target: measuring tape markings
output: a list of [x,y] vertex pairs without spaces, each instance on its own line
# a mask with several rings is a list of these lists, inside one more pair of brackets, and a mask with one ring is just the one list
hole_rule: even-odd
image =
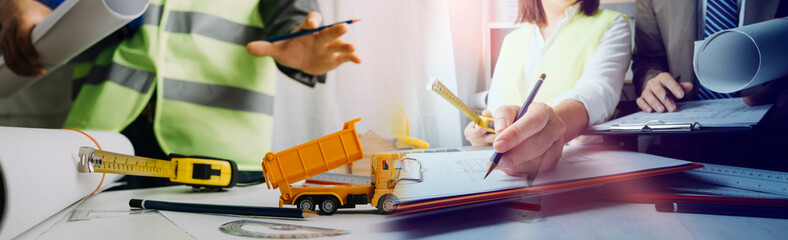
[[86,159],[79,165],[79,171],[87,173],[92,172],[97,172],[123,174],[139,176],[156,177],[168,178],[172,182],[181,183],[198,187],[231,187],[235,185],[235,175],[237,175],[237,167],[234,162],[227,160],[215,159],[200,157],[173,157],[170,161],[143,157],[126,155],[94,149],[90,147],[80,147],[80,157]]
[[485,127],[489,133],[495,133],[494,128],[491,124],[493,119],[489,117],[485,116],[480,116],[475,113],[472,109],[465,104],[436,78],[433,78],[428,88],[439,94],[439,95],[445,99],[454,106],[462,113],[467,117],[479,127]]
[[103,172],[123,174],[128,174],[129,172],[133,172],[137,175],[141,176],[158,177],[169,177],[174,175],[175,171],[175,163],[168,161],[142,157],[118,155],[113,153],[99,150],[94,151],[94,155],[101,157],[104,160],[99,163],[94,161],[94,169],[98,169]]

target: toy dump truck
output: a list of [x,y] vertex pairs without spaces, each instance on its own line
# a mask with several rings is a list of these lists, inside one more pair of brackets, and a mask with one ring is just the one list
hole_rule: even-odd
[[[290,185],[295,183],[331,170],[363,158],[363,153],[354,124],[362,119],[359,118],[346,122],[342,130],[277,153],[268,152],[263,160],[262,165],[268,188],[273,189],[279,188],[281,193],[279,207],[285,204],[294,205],[301,209],[314,210],[319,207],[319,211],[323,214],[328,215],[335,213],[338,208],[354,208],[356,204],[369,204],[378,208],[380,213],[389,213],[395,211],[399,201],[393,190],[398,181],[407,180],[421,181],[420,168],[420,163],[414,159],[401,159],[400,154],[379,154],[370,161],[371,169],[370,184],[362,185],[318,185],[314,184]],[[416,174],[406,174],[410,178],[400,178],[402,170],[409,171],[420,171]]]

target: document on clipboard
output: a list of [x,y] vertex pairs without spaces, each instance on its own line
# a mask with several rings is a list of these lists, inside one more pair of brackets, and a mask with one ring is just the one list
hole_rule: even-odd
[[685,161],[636,152],[601,150],[578,146],[566,146],[554,171],[539,173],[529,186],[525,177],[509,176],[500,171],[494,171],[487,179],[483,178],[486,171],[485,165],[492,153],[493,149],[462,149],[464,151],[423,153],[418,152],[406,153],[406,157],[420,162],[420,166],[409,170],[418,170],[423,181],[399,182],[395,188],[395,195],[399,196],[400,205],[395,214],[407,214],[464,205],[508,199],[583,188],[609,183],[684,171],[702,167],[698,164]]
[[754,106],[748,106],[742,101],[742,97],[725,99],[690,101],[677,103],[678,111],[674,112],[660,113],[647,113],[642,111],[635,113],[603,123],[595,125],[589,129],[593,132],[678,132],[695,131],[707,128],[749,128],[758,124],[773,104]]

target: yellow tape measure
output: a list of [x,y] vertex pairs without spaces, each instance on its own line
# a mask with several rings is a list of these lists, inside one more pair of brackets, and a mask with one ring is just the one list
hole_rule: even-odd
[[78,168],[78,172],[89,173],[96,172],[122,174],[128,175],[169,178],[170,182],[181,183],[192,186],[196,188],[204,187],[209,188],[229,188],[235,185],[237,173],[237,165],[232,161],[226,160],[192,157],[173,157],[170,161],[143,157],[133,156],[99,150],[89,147],[82,146],[79,151],[80,162]]
[[481,116],[477,115],[474,111],[465,104],[436,78],[433,78],[431,82],[428,86],[428,88],[434,91],[448,101],[454,106],[462,113],[475,123],[477,127],[482,127],[486,128],[487,132],[493,133],[495,132],[493,118],[485,116]]

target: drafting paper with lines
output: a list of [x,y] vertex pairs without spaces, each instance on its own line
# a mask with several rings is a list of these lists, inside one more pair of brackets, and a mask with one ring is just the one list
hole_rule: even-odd
[[[400,182],[395,189],[403,202],[480,193],[497,191],[516,188],[528,187],[527,181],[523,178],[509,176],[500,171],[494,171],[487,179],[483,179],[486,169],[486,164],[493,152],[492,150],[474,150],[470,151],[430,153],[411,153],[408,157],[417,159],[422,165],[422,182]],[[685,161],[634,152],[618,151],[597,151],[575,147],[565,147],[562,158],[554,171],[539,174],[534,181],[533,185],[540,185],[628,173],[645,170],[677,166],[690,163]]]

